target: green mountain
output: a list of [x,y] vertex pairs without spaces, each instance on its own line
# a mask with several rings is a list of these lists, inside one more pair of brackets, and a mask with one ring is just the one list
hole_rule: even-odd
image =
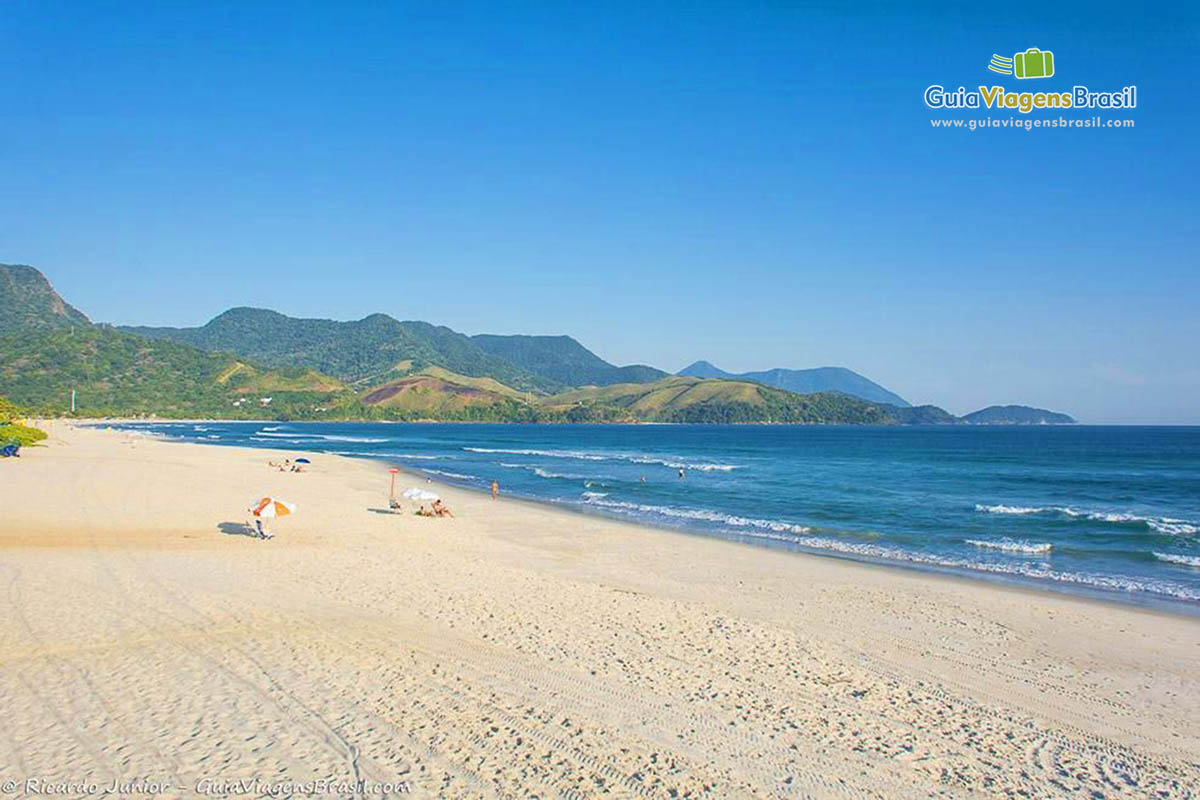
[[356,321],[344,322],[322,319],[298,319],[265,309],[235,308],[225,312],[198,328],[124,327],[120,330],[146,337],[176,341],[209,351],[227,352],[269,367],[309,367],[364,388],[384,381],[393,376],[399,363],[406,361],[438,366],[470,377],[490,377],[519,389],[546,391],[561,388],[561,384],[542,378],[504,359],[488,353],[468,337],[447,328],[423,322],[401,322],[381,313]]
[[777,368],[763,371],[739,373],[728,373],[705,361],[697,361],[682,370],[677,374],[698,377],[753,381],[796,393],[839,392],[873,402],[889,404],[902,408],[909,407],[909,403],[901,397],[859,374],[843,367],[824,367],[800,370]]
[[360,397],[364,416],[387,419],[532,422],[539,420],[536,395],[516,391],[490,378],[476,378],[453,373],[438,367],[428,367],[375,387]]
[[908,425],[936,425],[960,424],[962,420],[939,407],[931,405],[901,407],[887,404],[879,404],[897,424]]
[[70,409],[71,390],[75,390],[77,412],[86,416],[145,414],[179,417],[251,418],[288,416],[296,418],[322,416],[318,409],[338,407],[354,398],[341,382],[301,367],[289,370],[263,370],[223,354],[214,354],[169,341],[153,341],[104,327],[94,326],[71,330],[0,334],[0,383],[11,400],[37,410],[58,414]]
[[877,405],[840,393],[821,393],[800,395],[753,382],[698,378],[685,376],[671,376],[651,384],[626,384],[580,389],[543,399],[540,406],[546,411],[583,419],[589,416],[599,419],[626,418],[632,420],[685,423],[741,423],[748,422],[793,423],[885,424],[894,423],[886,410]]
[[963,422],[976,425],[1048,425],[1076,424],[1076,420],[1069,415],[1021,405],[1006,405],[1004,406],[991,406],[968,414],[961,418]]
[[603,360],[570,336],[500,335],[479,334],[471,337],[472,341],[486,352],[510,362],[552,383],[562,386],[605,386],[621,383],[645,383],[660,380],[668,375],[664,371],[644,365],[615,366]]
[[0,264],[0,332],[67,329],[73,326],[87,326],[92,323],[85,315],[65,302],[55,291],[42,273],[29,266]]

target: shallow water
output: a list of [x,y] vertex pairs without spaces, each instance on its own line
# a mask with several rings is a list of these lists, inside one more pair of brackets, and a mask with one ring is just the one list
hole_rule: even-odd
[[484,490],[493,478],[509,494],[644,523],[787,548],[907,564],[1108,594],[1119,599],[1200,601],[1200,427],[1044,427],[574,426],[341,423],[209,423],[142,423],[123,426],[185,440],[372,457],[423,472],[438,480]]

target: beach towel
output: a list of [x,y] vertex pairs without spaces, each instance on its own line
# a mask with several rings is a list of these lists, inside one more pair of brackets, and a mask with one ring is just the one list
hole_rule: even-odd
[[0,457],[19,457],[20,444],[8,444],[0,448]]

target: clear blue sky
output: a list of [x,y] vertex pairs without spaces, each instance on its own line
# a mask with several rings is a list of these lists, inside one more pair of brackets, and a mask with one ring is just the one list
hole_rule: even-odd
[[[1197,198],[1200,13],[1196,4],[998,3],[924,7],[741,2],[724,4],[162,3],[15,3],[0,5],[0,261],[39,266],[66,297],[95,319],[120,323],[195,325],[233,305],[267,306],[294,315],[350,319],[378,311],[474,332],[570,333],[610,361],[645,362],[673,371],[701,357],[729,370],[845,364],[911,399],[963,412],[997,401],[1062,409],[1093,422],[1200,422],[1200,235]],[[929,83],[1031,90],[1138,86],[1138,109],[1104,115],[1136,119],[1134,130],[932,130],[931,117],[987,117],[986,112],[934,113],[921,100]],[[1056,53],[1056,77],[1021,82],[987,72],[988,57],[1036,46]]]

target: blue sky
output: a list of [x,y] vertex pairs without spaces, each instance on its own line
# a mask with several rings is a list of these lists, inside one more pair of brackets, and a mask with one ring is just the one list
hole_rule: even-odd
[[[0,261],[38,265],[66,297],[97,320],[136,324],[200,324],[231,305],[261,305],[296,315],[356,319],[374,311],[444,324],[465,332],[570,333],[610,361],[645,362],[673,371],[700,357],[731,370],[844,364],[910,398],[964,412],[989,403],[1027,403],[1068,411],[1089,422],[1200,422],[1200,291],[1195,88],[1200,16],[1196,4],[984,4],[977,9],[738,2],[725,4],[71,3],[8,2],[0,12]],[[1138,86],[1138,109],[1103,114],[1136,120],[1133,130],[933,130],[931,118],[1017,117],[1011,112],[934,112],[921,99],[930,83],[1028,90]],[[1054,51],[1057,75],[1044,81],[1019,81],[987,72],[988,58],[1032,47]]]

